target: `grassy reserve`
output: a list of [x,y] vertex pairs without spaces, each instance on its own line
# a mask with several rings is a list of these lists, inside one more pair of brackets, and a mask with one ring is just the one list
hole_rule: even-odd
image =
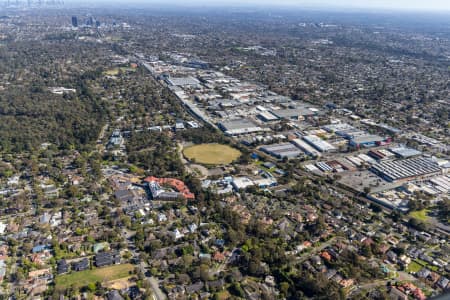
[[135,72],[136,70],[132,68],[125,67],[122,67],[118,68],[113,68],[108,70],[103,73],[106,75],[111,76],[115,76],[119,75],[120,71],[122,71],[124,73],[131,72]]
[[423,222],[427,221],[428,217],[429,210],[425,209],[418,211],[414,211],[409,214],[411,218],[412,217],[415,218]]
[[56,277],[56,290],[64,290],[72,286],[80,288],[81,287],[86,286],[90,283],[101,282],[106,282],[130,276],[130,272],[134,270],[134,266],[130,264],[123,264],[119,265],[114,265],[109,267],[99,268],[78,272],[73,272],[73,273]]
[[193,146],[184,149],[184,156],[191,161],[202,164],[211,165],[217,165],[228,164],[239,158],[241,156],[241,152],[231,147],[226,145],[216,144],[202,144]]

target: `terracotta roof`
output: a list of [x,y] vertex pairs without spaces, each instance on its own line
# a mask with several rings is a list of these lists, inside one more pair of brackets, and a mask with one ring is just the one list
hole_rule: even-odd
[[148,176],[150,177],[145,178],[144,181],[149,182],[156,182],[161,185],[169,185],[175,189],[180,193],[187,199],[191,200],[195,199],[195,196],[188,188],[183,181],[177,179],[171,178],[159,178],[152,176]]
[[218,261],[223,261],[225,260],[225,256],[224,254],[219,252],[215,252],[213,258],[213,260]]

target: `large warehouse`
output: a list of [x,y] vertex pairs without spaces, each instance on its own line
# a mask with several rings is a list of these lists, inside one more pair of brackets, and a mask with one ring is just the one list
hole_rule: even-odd
[[301,150],[294,145],[290,143],[283,143],[279,144],[276,144],[264,146],[259,149],[273,156],[281,159],[284,158],[294,158],[304,153]]
[[401,180],[410,179],[426,176],[439,174],[441,173],[441,169],[438,164],[430,159],[421,157],[415,157],[417,158],[412,158],[394,161],[386,161],[379,163],[373,165],[370,170],[381,177],[390,182]]
[[315,109],[305,108],[295,108],[293,109],[288,109],[272,110],[271,113],[277,117],[281,119],[296,120],[302,120],[306,117],[317,115],[317,111]]
[[329,132],[333,132],[337,135],[343,137],[347,139],[351,139],[356,137],[359,136],[368,135],[365,131],[358,129],[351,125],[346,123],[340,123],[336,124],[332,124],[324,126],[322,128]]
[[224,131],[227,135],[233,136],[252,133],[258,132],[264,130],[256,124],[251,121],[247,119],[243,119],[229,120],[231,121],[220,122],[218,125],[220,129]]
[[304,140],[309,144],[319,151],[322,152],[329,152],[336,151],[336,149],[334,146],[315,135],[307,135],[309,136],[304,136],[303,139]]
[[349,143],[350,146],[356,148],[366,148],[373,147],[377,145],[381,145],[390,143],[391,142],[391,138],[386,138],[376,135],[372,135],[369,134],[365,135],[357,136],[351,139]]
[[423,152],[414,149],[403,147],[396,147],[398,148],[394,148],[388,149],[397,156],[403,158],[408,158],[421,155],[422,153]]
[[300,139],[295,139],[291,141],[292,143],[303,151],[308,155],[312,157],[320,157],[321,155],[321,153],[311,146],[302,140]]
[[187,77],[170,77],[166,79],[166,81],[169,85],[174,86],[194,86],[200,84],[200,81],[195,78],[191,76]]

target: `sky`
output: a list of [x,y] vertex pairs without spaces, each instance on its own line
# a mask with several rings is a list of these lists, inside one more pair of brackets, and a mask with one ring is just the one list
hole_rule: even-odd
[[137,3],[147,4],[158,3],[188,6],[198,5],[207,6],[228,6],[250,6],[254,5],[263,6],[279,6],[277,7],[287,6],[329,8],[352,8],[357,9],[362,8],[377,9],[400,10],[438,11],[445,12],[450,12],[450,0],[163,0],[97,0],[98,2],[109,3],[117,2],[139,4]]
[[[450,0],[426,0],[428,1],[420,0],[333,0],[300,0],[296,1],[290,0],[279,0],[278,2],[284,2],[287,4],[295,5],[303,2],[307,5],[311,5],[313,4],[318,5],[320,4],[324,6],[328,5],[335,6],[343,7],[366,8],[400,9],[400,10],[404,9],[431,10],[450,10]],[[275,1],[263,0],[261,1],[266,1],[269,3]]]

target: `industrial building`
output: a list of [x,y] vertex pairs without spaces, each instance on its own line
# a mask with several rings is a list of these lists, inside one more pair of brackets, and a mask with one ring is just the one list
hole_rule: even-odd
[[200,84],[200,81],[197,79],[191,76],[187,77],[183,77],[171,78],[173,77],[166,78],[167,85],[168,84],[172,86],[195,86]]
[[263,111],[258,114],[258,118],[265,122],[269,122],[278,121],[279,119],[280,118],[276,116],[272,113],[268,111]]
[[382,149],[378,150],[372,150],[368,152],[368,155],[378,161],[382,161],[392,159],[396,158],[395,157],[395,156],[392,152]]
[[400,180],[406,180],[426,176],[439,174],[441,173],[441,169],[438,164],[430,159],[421,157],[415,157],[417,158],[412,158],[394,161],[387,161],[376,164],[373,165],[370,170],[381,177],[390,182]]
[[218,125],[221,130],[225,132],[224,133],[228,135],[233,136],[252,133],[259,132],[263,130],[261,127],[251,121],[247,119],[237,119],[228,121],[220,122]]
[[390,151],[396,155],[397,157],[404,158],[408,158],[421,155],[422,153],[423,152],[414,149],[403,147],[400,147],[396,148],[392,148],[388,150]]
[[303,139],[305,141],[316,149],[321,152],[329,152],[336,151],[336,149],[334,146],[315,135],[307,135],[309,136],[304,136]]
[[363,164],[363,160],[360,159],[360,158],[353,156],[350,156],[346,157],[347,160],[357,167],[361,166]]
[[317,114],[317,111],[306,108],[295,108],[293,109],[285,109],[275,110],[271,111],[271,113],[281,119],[296,120],[302,120],[306,117],[313,116]]
[[320,170],[327,173],[328,172],[332,172],[333,170],[333,168],[326,163],[324,162],[317,162],[316,165]]
[[295,139],[291,141],[293,144],[299,148],[308,155],[312,157],[320,157],[321,155],[321,153],[305,142],[303,140],[299,139]]
[[358,158],[365,163],[371,164],[375,164],[377,162],[374,159],[367,155],[363,153],[362,153],[357,156],[357,158]]
[[391,138],[386,138],[376,135],[370,135],[369,134],[365,135],[357,136],[351,139],[349,143],[350,146],[356,148],[366,148],[389,144],[391,142]]
[[360,129],[356,128],[349,124],[345,123],[340,123],[336,124],[331,124],[322,127],[329,132],[333,132],[337,135],[349,140],[349,146],[356,148],[363,148],[361,147],[367,148],[382,145],[388,144],[392,141],[390,138],[386,138],[376,135],[368,134],[367,132]]
[[430,181],[433,185],[433,187],[441,193],[449,193],[450,191],[450,176],[437,176],[437,177],[430,179]]
[[304,168],[309,171],[312,172],[320,171],[319,170],[315,165],[311,164],[306,164],[308,165],[304,165]]
[[279,144],[274,144],[261,147],[260,150],[270,155],[281,159],[286,158],[294,158],[299,156],[304,153],[301,150],[291,143],[283,143]]
[[368,135],[365,131],[358,129],[349,124],[345,123],[339,123],[337,124],[332,124],[324,126],[323,127],[326,131],[334,133],[339,136],[343,137],[347,139],[352,139],[356,137],[361,136]]

